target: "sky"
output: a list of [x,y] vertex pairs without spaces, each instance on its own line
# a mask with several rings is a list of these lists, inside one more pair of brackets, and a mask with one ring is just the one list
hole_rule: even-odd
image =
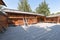
[[[47,2],[48,6],[50,9],[49,9],[51,13],[55,13],[60,12],[60,0],[46,0],[46,4]],[[3,0],[7,6],[7,8],[12,9],[17,9],[19,0]],[[43,3],[43,0],[28,0],[28,4],[29,3],[32,10],[35,11],[36,7],[38,7],[39,3],[40,5],[42,1]]]

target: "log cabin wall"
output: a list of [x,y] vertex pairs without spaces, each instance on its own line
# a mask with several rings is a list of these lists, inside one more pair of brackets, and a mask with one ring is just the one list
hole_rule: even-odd
[[21,13],[20,15],[20,13],[16,13],[6,12],[8,15],[8,22],[9,24],[18,25],[23,25],[28,24],[28,25],[37,23],[37,16],[35,15],[25,14]]
[[45,22],[46,18],[45,16],[37,16],[37,21],[38,23],[43,22]]
[[8,15],[8,24],[19,25],[24,25],[23,18],[24,18],[24,14],[22,17],[22,14],[12,13],[7,13]]
[[[7,19],[7,15],[4,14],[1,10],[0,8],[0,32],[6,31],[5,30],[8,26]],[[2,5],[6,6],[6,4],[2,1],[4,0],[0,0],[0,7]]]
[[59,24],[60,22],[60,15],[59,17]]
[[46,18],[46,21],[44,22],[51,23],[57,23],[57,17],[50,17]]
[[60,23],[60,16],[57,16],[57,23]]
[[14,13],[8,12],[7,11],[8,17],[8,22],[9,24],[18,25],[23,25],[28,24],[28,25],[37,23],[41,22],[54,23],[60,23],[60,17],[48,17],[35,15],[30,14],[32,15],[28,14],[20,13],[16,13],[12,12]]
[[5,31],[2,29],[6,29],[8,27],[7,16],[8,15],[6,15],[1,12],[0,13],[0,32]]
[[25,15],[26,22],[29,24],[33,24],[37,23],[37,19],[36,15]]
[[0,15],[0,24],[6,27],[8,26],[7,19],[7,17],[3,15]]

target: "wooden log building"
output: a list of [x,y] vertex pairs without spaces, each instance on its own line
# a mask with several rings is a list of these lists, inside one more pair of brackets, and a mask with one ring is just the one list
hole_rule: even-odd
[[46,17],[46,21],[44,22],[55,23],[60,23],[60,14],[54,14],[56,15],[51,15]]
[[27,25],[34,24],[39,22],[43,22],[44,20],[44,18],[45,16],[41,14],[32,13],[26,12],[22,12],[17,10],[9,9],[7,9],[3,10],[7,13],[8,17],[8,24],[11,25]]
[[37,23],[41,22],[54,23],[60,23],[60,15],[59,14],[55,15],[45,16],[41,14],[35,13],[26,12],[22,12],[18,10],[8,9],[3,10],[7,13],[8,19],[8,24],[11,25],[9,24],[18,25],[23,25],[27,24],[28,25]]
[[[3,9],[0,9],[0,32],[4,32],[6,29],[8,25],[7,22],[7,14],[6,13],[1,10]],[[2,1],[4,0],[0,0],[0,5],[2,5],[6,6],[4,2]]]
[[4,12],[0,11],[0,32],[4,32],[2,31],[6,30],[7,26],[8,28],[7,20],[7,16]]

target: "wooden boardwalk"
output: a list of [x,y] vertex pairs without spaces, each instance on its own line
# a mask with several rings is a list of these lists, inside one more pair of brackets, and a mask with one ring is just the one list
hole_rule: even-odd
[[[60,40],[60,25],[55,25],[51,27],[46,28],[48,29],[41,28],[38,26],[34,26],[36,25],[32,26],[31,26],[26,29],[26,31],[23,27],[17,26],[19,27],[9,27],[5,33],[1,34],[0,35],[0,40]],[[50,29],[52,30],[47,30]]]

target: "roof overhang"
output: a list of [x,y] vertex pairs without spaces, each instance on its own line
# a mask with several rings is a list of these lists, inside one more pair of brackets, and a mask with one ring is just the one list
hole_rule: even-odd
[[7,12],[6,14],[5,12],[0,10],[0,15],[4,15],[7,16]]
[[12,13],[23,14],[34,15],[40,16],[44,16],[44,15],[36,13],[27,12],[23,12],[18,10],[10,9],[6,9],[3,11]]
[[56,15],[45,16],[48,18],[56,17],[60,16],[60,14],[54,14]]
[[2,1],[4,0],[0,0],[0,5],[2,5],[6,6],[6,4]]

